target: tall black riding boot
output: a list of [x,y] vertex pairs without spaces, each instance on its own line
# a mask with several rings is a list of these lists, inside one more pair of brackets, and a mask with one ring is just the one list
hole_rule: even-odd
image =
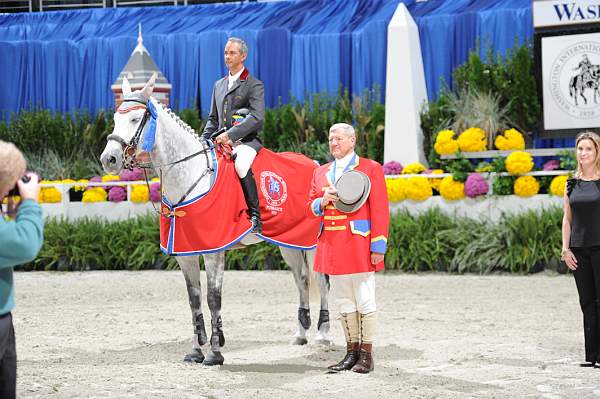
[[245,199],[248,207],[248,211],[250,219],[253,225],[253,233],[262,233],[262,224],[260,215],[258,193],[256,184],[252,170],[250,169],[244,178],[240,179]]

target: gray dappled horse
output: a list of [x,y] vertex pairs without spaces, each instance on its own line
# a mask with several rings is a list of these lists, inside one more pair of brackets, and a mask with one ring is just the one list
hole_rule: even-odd
[[577,95],[581,96],[584,101],[584,104],[587,104],[587,99],[584,95],[585,89],[593,89],[594,97],[594,103],[598,103],[600,80],[600,65],[591,65],[588,70],[572,77],[569,83],[569,94],[574,100],[576,105],[578,105]]
[[[210,186],[212,160],[205,153],[210,150],[209,143],[199,138],[190,127],[183,122],[171,111],[150,97],[154,87],[155,75],[141,91],[132,92],[128,81],[124,79],[123,88],[124,102],[114,114],[114,129],[101,156],[102,166],[107,173],[118,174],[125,167],[144,162],[151,165],[162,178],[162,192],[173,205],[206,192]],[[208,342],[202,313],[200,271],[197,256],[178,256],[176,259],[184,275],[188,293],[194,329],[191,352],[186,355],[184,360],[209,365],[224,364],[221,349],[225,342],[221,317],[221,301],[225,256],[223,251],[203,255],[207,279],[207,300],[211,315],[212,334],[210,340],[210,350],[205,357],[200,347]],[[304,251],[280,247],[280,252],[293,274],[299,293],[298,325],[293,344],[307,344],[306,332],[311,324],[309,309],[309,280],[314,258],[314,251]],[[316,272],[315,277],[319,285],[321,304],[317,331],[314,337],[315,342],[326,345],[330,344],[329,333],[328,292],[329,285],[326,276]],[[157,111],[155,143],[147,153],[137,147],[143,140],[148,123],[147,105],[151,101]],[[240,242],[245,246],[262,241],[251,233]]]

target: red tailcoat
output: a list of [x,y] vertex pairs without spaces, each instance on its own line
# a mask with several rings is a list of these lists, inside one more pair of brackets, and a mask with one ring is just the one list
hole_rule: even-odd
[[387,248],[387,241],[389,222],[389,207],[385,180],[381,165],[372,160],[356,156],[347,169],[354,169],[362,172],[369,176],[371,183],[371,189],[369,197],[363,206],[353,213],[345,213],[338,210],[330,204],[322,212],[320,206],[325,189],[331,185],[333,180],[333,163],[329,163],[314,170],[311,186],[310,198],[306,208],[309,216],[322,218],[322,229],[317,242],[317,249],[314,270],[326,274],[335,275],[378,271],[384,269],[384,261],[375,265],[371,264],[371,252],[385,253]]

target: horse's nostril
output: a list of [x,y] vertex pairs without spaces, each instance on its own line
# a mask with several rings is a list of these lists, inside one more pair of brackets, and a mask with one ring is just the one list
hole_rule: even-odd
[[116,158],[114,156],[110,156],[108,159],[109,163],[114,164],[116,163]]

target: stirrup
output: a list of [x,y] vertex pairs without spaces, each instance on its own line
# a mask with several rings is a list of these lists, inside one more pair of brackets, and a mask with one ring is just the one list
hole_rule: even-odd
[[262,222],[260,218],[256,216],[252,216],[250,220],[251,220],[252,226],[252,231],[250,232],[260,234],[262,233]]

